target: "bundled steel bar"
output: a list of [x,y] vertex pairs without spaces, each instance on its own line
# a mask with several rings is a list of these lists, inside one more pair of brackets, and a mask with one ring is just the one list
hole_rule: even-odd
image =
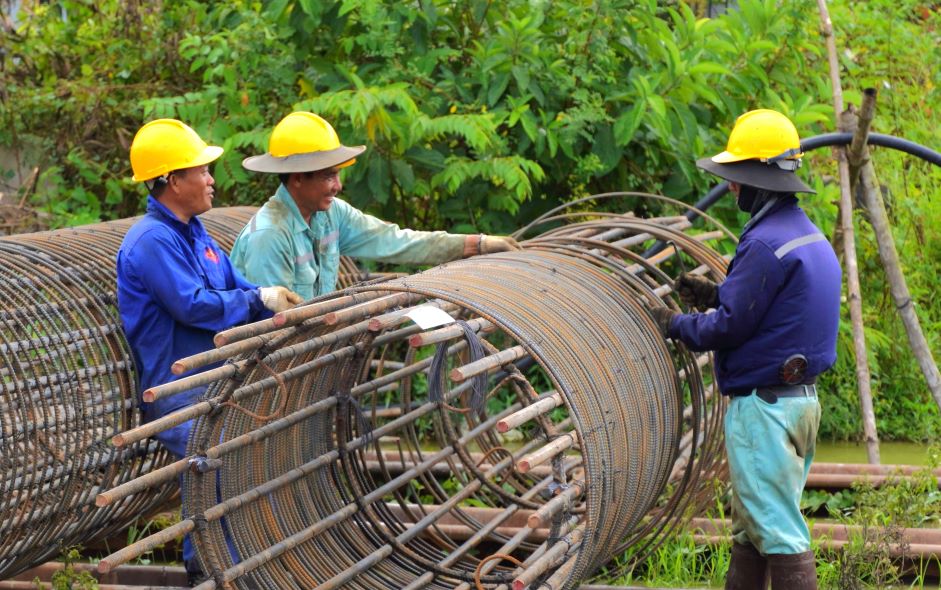
[[[115,257],[125,232],[136,221],[131,219],[76,228],[0,238],[0,384],[0,577],[7,577],[51,557],[70,544],[85,543],[116,531],[163,504],[174,490],[174,485],[160,485],[149,492],[102,508],[94,508],[94,490],[114,487],[167,463],[167,454],[157,445],[144,441],[120,450],[107,444],[111,436],[137,424],[137,395],[131,355],[121,330],[115,303]],[[203,218],[209,232],[227,248],[252,214],[251,208],[213,210]]]
[[[138,476],[167,467],[169,457],[160,446],[144,439],[118,449],[110,444],[112,436],[139,425],[137,388],[133,362],[117,313],[115,258],[124,235],[135,218],[75,228],[0,238],[0,484],[0,578],[11,576],[59,553],[66,546],[102,538],[161,507],[178,487],[174,477],[164,478],[139,487],[147,493],[120,496],[96,508],[95,497],[100,491],[130,485]],[[227,252],[255,209],[250,207],[214,209],[200,217],[209,233]],[[359,279],[350,260],[345,260],[340,282],[345,287]]]
[[[217,339],[218,351],[178,360],[188,370],[227,359],[226,370],[215,374],[202,404],[115,438],[129,445],[183,420],[195,419],[188,460],[199,467],[184,474],[184,521],[102,560],[101,570],[109,570],[178,534],[193,533],[203,568],[211,576],[201,588],[373,588],[536,587],[571,588],[628,544],[650,552],[695,507],[711,499],[711,484],[699,476],[721,472],[721,396],[708,397],[711,357],[696,357],[659,336],[648,307],[679,304],[672,296],[672,278],[687,266],[720,280],[726,260],[703,242],[717,234],[695,234],[683,217],[642,220],[630,215],[556,212],[529,227],[542,232],[526,241],[524,250],[448,263],[416,275],[353,287],[267,321],[231,331]],[[98,496],[102,504],[147,494],[146,485],[170,481],[182,468],[174,465],[138,485],[126,485]],[[500,525],[523,508],[539,515],[518,533],[508,537]],[[642,254],[658,241],[671,246],[652,259]],[[473,511],[491,506],[499,516],[485,522]]]

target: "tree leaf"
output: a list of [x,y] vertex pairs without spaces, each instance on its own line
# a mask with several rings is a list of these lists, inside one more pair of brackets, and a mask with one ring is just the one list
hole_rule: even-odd
[[721,64],[714,62],[705,61],[703,62],[699,62],[689,67],[689,71],[692,73],[707,73],[726,74],[730,74],[731,70],[727,67]]
[[615,122],[613,129],[613,135],[615,143],[618,147],[623,147],[630,143],[641,123],[646,112],[647,106],[645,102],[635,102],[631,108],[621,113]]

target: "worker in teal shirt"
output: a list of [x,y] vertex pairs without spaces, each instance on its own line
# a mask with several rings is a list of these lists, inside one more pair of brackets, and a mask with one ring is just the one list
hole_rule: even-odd
[[256,214],[238,236],[231,254],[232,263],[251,281],[260,284],[285,286],[307,299],[335,290],[341,255],[393,263],[438,264],[463,257],[519,249],[517,243],[510,237],[450,234],[442,231],[429,232],[403,229],[360,211],[337,196],[342,189],[340,169],[352,164],[366,146],[348,147],[341,144],[335,131],[327,121],[310,112],[294,112],[282,119],[275,128],[270,139],[268,153],[248,158],[242,163],[247,170],[278,174],[282,183],[276,192]]

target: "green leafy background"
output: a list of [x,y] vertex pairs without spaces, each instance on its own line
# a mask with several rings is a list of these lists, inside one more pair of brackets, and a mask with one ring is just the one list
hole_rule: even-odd
[[[127,152],[135,131],[148,119],[175,116],[227,151],[214,168],[218,205],[261,204],[275,189],[276,179],[244,171],[241,159],[265,150],[271,127],[293,109],[313,110],[332,122],[346,145],[366,144],[369,149],[343,176],[345,197],[360,208],[409,227],[506,234],[560,202],[607,191],[638,190],[695,202],[715,180],[695,169],[694,159],[721,150],[736,115],[753,108],[776,108],[793,118],[803,137],[833,130],[831,89],[816,3],[799,0],[743,0],[719,18],[703,18],[706,2],[635,0],[422,0],[401,2],[284,0],[212,2],[116,0],[25,1],[19,15],[4,15],[0,60],[0,142],[40,172],[27,203],[50,212],[56,226],[133,216],[141,211],[145,192],[131,180]],[[934,3],[914,0],[831,1],[846,101],[858,104],[861,89],[872,85],[881,91],[875,131],[894,134],[941,150],[935,114],[941,82],[941,14]],[[911,353],[882,274],[872,234],[862,212],[857,212],[858,245],[878,423],[881,437],[928,441],[941,434],[939,415]],[[938,169],[883,149],[874,154],[915,304],[936,357],[941,357],[941,305],[931,296],[941,258],[938,224]],[[824,437],[856,440],[861,433],[849,321],[843,319],[838,366],[823,379]],[[835,166],[827,149],[807,157],[806,176],[820,192],[803,205],[829,236],[836,218]],[[712,211],[735,229],[746,220],[727,198]]]

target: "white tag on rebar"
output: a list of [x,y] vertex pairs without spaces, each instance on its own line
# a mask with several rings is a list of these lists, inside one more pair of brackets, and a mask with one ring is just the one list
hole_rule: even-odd
[[450,315],[438,307],[431,305],[421,305],[409,311],[406,316],[413,320],[418,326],[424,330],[452,323],[455,321]]

